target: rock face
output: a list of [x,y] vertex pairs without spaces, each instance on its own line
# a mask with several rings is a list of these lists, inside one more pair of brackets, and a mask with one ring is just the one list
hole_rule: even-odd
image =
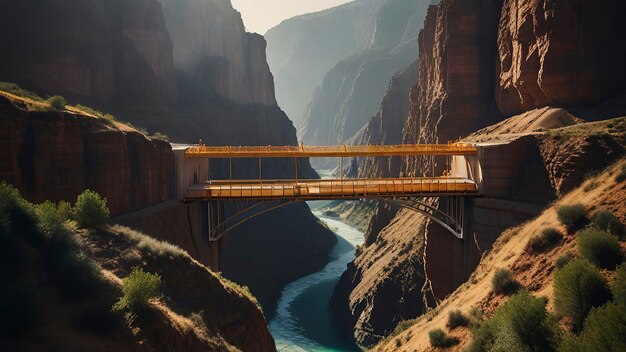
[[567,106],[594,106],[617,94],[624,87],[623,78],[626,74],[626,69],[623,63],[626,59],[626,47],[622,35],[626,30],[622,16],[626,11],[626,2],[615,0],[596,2],[582,1],[576,2],[552,0],[548,1],[521,1],[506,0],[503,7],[498,37],[498,53],[496,103],[505,116],[548,105]]
[[315,88],[321,86],[323,76],[340,61],[367,47],[372,35],[374,18],[377,11],[386,0],[359,0],[316,13],[299,16],[286,20],[266,33],[268,62],[276,80],[276,95],[279,103],[298,128],[302,124],[305,110],[311,100]]
[[0,74],[3,80],[17,83],[38,91],[52,92],[76,100],[98,104],[124,104],[175,105],[177,96],[175,73],[172,56],[172,47],[162,14],[160,2],[153,0],[95,0],[81,1],[58,0],[45,2],[31,1],[22,1],[4,7],[0,17],[0,28],[3,32],[13,34],[1,36],[0,44],[3,54],[0,58]]
[[0,149],[1,160],[0,179],[16,186],[28,200],[35,202],[67,200],[73,202],[84,189],[92,189],[107,199],[110,210],[113,215],[129,212],[171,199],[173,195],[173,154],[168,143],[150,140],[138,132],[123,132],[109,127],[89,117],[57,112],[28,112],[17,107],[4,97],[0,97],[0,113],[5,127],[0,132],[2,143]]
[[276,105],[273,78],[266,61],[265,50],[266,44],[264,38],[257,34],[247,33],[240,15],[227,0],[162,0],[163,10],[174,47],[174,61],[177,68],[184,71],[205,88],[237,103],[258,103],[268,105]]
[[[535,216],[539,210],[580,183],[588,170],[599,170],[624,153],[623,137],[606,134],[606,130],[590,131],[576,129],[581,117],[592,119],[613,117],[623,111],[624,68],[612,60],[623,60],[623,41],[610,40],[615,34],[624,32],[614,13],[623,13],[622,4],[610,1],[599,4],[589,2],[573,3],[556,1],[540,2],[442,0],[439,5],[429,8],[424,27],[419,36],[419,62],[418,83],[411,89],[409,114],[402,133],[404,143],[445,143],[476,132],[467,140],[500,144],[484,147],[484,197],[475,200],[470,208],[470,247],[419,215],[379,206],[370,224],[366,243],[341,279],[333,297],[336,322],[347,331],[352,331],[357,342],[368,345],[392,331],[403,311],[397,307],[398,297],[409,297],[417,302],[408,310],[419,316],[460,285],[502,231]],[[441,174],[447,167],[444,159],[418,157],[404,159],[397,174],[422,176],[430,173]],[[391,243],[398,224],[416,221],[405,234],[419,244],[398,255],[405,245],[400,238]],[[393,167],[365,161],[360,163],[358,173],[365,175],[394,174]],[[355,140],[368,140],[363,136],[384,136],[388,128],[375,129],[379,122],[374,118]],[[378,270],[391,264],[400,273],[413,273],[419,265],[422,276],[413,276],[412,285],[403,286],[404,276]],[[391,285],[392,281],[401,290],[391,295],[384,289]],[[443,198],[439,204],[440,209],[446,209]],[[600,160],[590,155],[608,155]],[[381,297],[395,297],[382,302]],[[605,43],[616,43],[614,48]],[[370,250],[375,247],[376,257]]]
[[321,86],[316,92],[306,111],[302,139],[307,144],[331,145],[343,143],[357,133],[377,111],[390,79],[394,74],[414,61],[417,48],[417,34],[422,25],[430,1],[396,0],[387,0],[376,13],[374,31],[366,49],[355,54],[340,62],[325,76]]

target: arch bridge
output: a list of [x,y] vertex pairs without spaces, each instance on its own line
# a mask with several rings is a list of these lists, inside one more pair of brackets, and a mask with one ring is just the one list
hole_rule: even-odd
[[[369,199],[384,202],[420,212],[458,238],[463,239],[465,218],[466,197],[479,195],[478,185],[472,179],[449,176],[427,177],[369,178],[345,178],[343,174],[343,158],[348,157],[380,157],[424,155],[431,156],[464,156],[478,154],[475,146],[459,143],[445,144],[395,145],[343,146],[194,146],[184,148],[184,153],[177,156],[177,192],[179,197],[187,202],[201,202],[205,205],[203,209],[205,236],[209,243],[211,255],[211,268],[219,272],[222,241],[227,234],[243,223],[268,212],[294,203],[315,200],[352,200]],[[339,157],[339,179],[303,179],[298,176],[299,159],[313,157]],[[263,179],[263,158],[288,158],[294,160],[294,179]],[[259,177],[255,179],[237,179],[233,177],[233,159],[258,159]],[[224,159],[229,162],[228,179],[212,179],[209,159]],[[445,197],[445,207],[434,205],[433,199]],[[232,202],[228,216],[225,207]]]

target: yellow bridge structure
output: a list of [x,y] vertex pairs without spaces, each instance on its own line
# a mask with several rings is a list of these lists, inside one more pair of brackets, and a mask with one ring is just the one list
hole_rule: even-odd
[[[211,247],[213,270],[219,270],[222,240],[225,235],[244,222],[275,209],[297,202],[316,200],[347,200],[370,199],[389,203],[420,212],[441,225],[458,238],[463,238],[465,197],[479,195],[478,185],[472,180],[454,176],[379,178],[345,178],[343,172],[343,159],[357,157],[402,157],[423,155],[428,156],[464,156],[477,154],[477,147],[462,143],[438,144],[341,146],[207,146],[203,145],[185,146],[177,156],[178,171],[177,186],[179,195],[187,202],[203,202],[206,206],[205,233]],[[312,157],[339,158],[339,177],[332,179],[304,179],[298,176],[299,159]],[[263,160],[270,158],[294,159],[294,177],[290,179],[263,179]],[[258,159],[259,177],[255,179],[237,179],[233,177],[233,159]],[[214,179],[210,170],[210,159],[224,159],[228,161],[228,178]],[[446,197],[446,209],[442,210],[424,198]],[[235,203],[226,207],[225,203]]]

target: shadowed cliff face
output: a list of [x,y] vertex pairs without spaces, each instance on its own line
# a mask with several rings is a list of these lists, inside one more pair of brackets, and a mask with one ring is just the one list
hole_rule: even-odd
[[228,0],[162,0],[163,10],[174,47],[174,61],[177,68],[194,77],[200,85],[237,103],[259,103],[267,105],[276,105],[273,78],[266,61],[265,50],[266,43],[263,37],[257,34],[246,33],[240,14],[232,8]]
[[376,112],[383,97],[390,78],[397,72],[414,61],[417,48],[417,34],[422,25],[430,1],[396,0],[387,0],[376,13],[374,30],[367,48],[341,61],[327,74],[306,110],[304,126],[302,132],[302,140],[307,144],[341,144],[356,134]]
[[[471,209],[472,234],[480,244],[480,248],[471,248],[467,264],[461,264],[456,258],[463,258],[462,243],[440,228],[416,214],[380,206],[370,224],[365,245],[340,281],[332,301],[336,322],[347,331],[351,331],[358,342],[369,345],[393,330],[403,312],[397,305],[398,297],[410,297],[417,302],[411,311],[417,316],[458,287],[476,264],[477,260],[505,228],[515,226],[537,213],[533,208],[541,208],[580,183],[585,172],[601,169],[624,153],[623,137],[608,136],[605,131],[558,132],[537,136],[524,135],[580,122],[565,110],[543,107],[547,105],[565,105],[571,114],[591,119],[609,118],[624,111],[623,91],[625,74],[622,65],[609,61],[623,56],[623,40],[613,46],[610,33],[623,33],[622,25],[612,18],[621,5],[611,1],[596,5],[591,2],[574,3],[557,1],[539,2],[442,0],[439,5],[430,8],[419,38],[419,79],[410,93],[409,111],[401,140],[406,143],[444,143],[464,136],[519,112],[525,112],[471,136],[472,141],[511,142],[490,151],[493,156],[507,162],[506,170],[511,173],[510,187],[475,201]],[[399,172],[410,175],[442,174],[446,160],[420,157],[403,159]],[[377,140],[396,131],[374,118],[355,140]],[[386,174],[388,163],[371,163],[366,160],[360,164],[359,174],[370,175]],[[421,245],[401,251],[405,244],[400,240],[390,243],[389,238],[403,232]],[[397,273],[414,273],[416,265],[421,267],[422,277],[415,276],[411,285],[401,286],[406,279]],[[391,265],[398,270],[390,273],[380,272],[379,268]],[[412,223],[410,230],[401,230],[398,226]],[[388,287],[402,287],[398,293]],[[600,160],[591,155],[607,156]]]
[[0,58],[0,74],[3,80],[19,83],[35,90],[54,93],[84,102],[100,104],[108,103],[123,104],[142,104],[171,106],[177,101],[176,80],[171,52],[172,48],[162,15],[160,3],[155,0],[103,0],[73,1],[65,0],[43,1],[27,0],[12,3],[3,7],[0,17],[0,30],[8,35],[0,35],[0,46],[3,54]]
[[123,132],[107,126],[88,117],[68,113],[48,112],[29,112],[18,108],[5,98],[0,96],[0,114],[4,127],[0,132],[3,143],[0,149],[2,164],[0,168],[0,179],[16,186],[28,200],[35,202],[67,200],[72,202],[86,189],[92,189],[106,198],[112,215],[130,212],[171,199],[173,195],[173,154],[168,143],[150,140],[138,132]]

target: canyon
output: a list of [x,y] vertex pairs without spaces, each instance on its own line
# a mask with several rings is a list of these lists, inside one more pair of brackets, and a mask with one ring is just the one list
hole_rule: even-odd
[[[481,161],[484,184],[481,198],[475,199],[470,209],[471,247],[464,249],[463,244],[435,224],[410,212],[379,205],[369,225],[365,243],[339,282],[331,302],[336,324],[363,346],[373,346],[402,322],[424,314],[465,281],[473,269],[503,231],[536,216],[543,208],[581,183],[586,174],[603,169],[624,154],[623,134],[606,134],[601,130],[567,134],[545,132],[587,121],[608,119],[624,115],[622,86],[616,83],[616,77],[624,77],[620,67],[606,75],[609,66],[592,63],[624,59],[624,45],[608,46],[601,39],[621,31],[614,14],[624,6],[617,1],[597,8],[591,3],[576,7],[555,1],[540,7],[536,2],[488,1],[471,2],[444,0],[429,9],[419,37],[418,73],[409,97],[409,111],[400,134],[403,143],[444,143],[460,139],[485,145],[485,160]],[[395,161],[355,160],[353,175],[423,175],[440,174],[451,167],[444,158],[411,157]],[[378,114],[364,127],[357,144],[381,143],[381,136],[398,136],[397,118],[386,120]],[[390,88],[385,99],[393,99],[394,93]],[[445,200],[434,203],[445,210]],[[588,27],[602,21],[602,28]],[[532,82],[538,82],[540,88],[533,88]]]

